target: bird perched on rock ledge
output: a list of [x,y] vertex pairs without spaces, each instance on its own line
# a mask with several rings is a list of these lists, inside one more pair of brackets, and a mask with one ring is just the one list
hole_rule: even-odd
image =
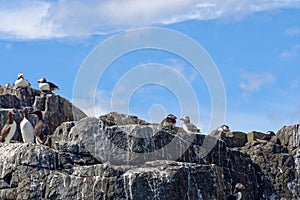
[[45,144],[48,138],[50,131],[48,124],[44,121],[42,112],[39,110],[37,110],[32,113],[38,116],[38,120],[34,128],[34,134],[36,137],[36,143],[41,144]]
[[226,132],[230,132],[229,126],[224,124],[222,125],[216,130]]
[[174,129],[176,124],[176,121],[177,117],[175,115],[171,114],[169,114],[166,118],[162,120],[161,125],[164,129],[165,128]]
[[59,87],[53,83],[47,81],[46,78],[42,78],[37,81],[39,84],[40,91],[41,90],[44,92],[51,92],[59,89]]
[[190,122],[190,118],[187,116],[184,117],[179,119],[183,121],[183,130],[188,133],[193,134],[195,134],[200,133],[200,129],[198,129],[196,125],[195,125]]
[[9,111],[8,114],[8,118],[6,123],[2,129],[1,131],[0,142],[2,142],[9,143],[13,136],[14,136],[16,129],[16,123],[13,118],[13,117],[15,113],[11,111]]
[[16,89],[20,88],[24,88],[30,86],[30,83],[26,80],[24,79],[24,75],[23,73],[19,73],[18,75],[18,79],[14,82],[14,86]]
[[29,109],[25,108],[23,110],[24,117],[20,124],[21,133],[23,141],[23,142],[28,143],[33,143],[34,141],[34,136],[33,132],[34,130],[32,125],[28,119],[28,110]]
[[265,135],[264,133],[260,138],[258,138],[255,140],[261,143],[266,143],[270,142],[275,143],[277,142],[277,138],[275,133],[272,131],[267,131]]

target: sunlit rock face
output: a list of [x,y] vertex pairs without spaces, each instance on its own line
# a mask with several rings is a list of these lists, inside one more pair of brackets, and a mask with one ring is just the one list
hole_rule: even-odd
[[[16,114],[15,119],[18,125],[15,136],[10,144],[0,144],[0,199],[150,199],[198,199],[225,199],[232,194],[236,183],[241,183],[245,185],[246,189],[242,191],[243,199],[299,199],[299,174],[300,158],[298,125],[284,127],[277,132],[278,143],[260,140],[264,133],[220,132],[215,131],[208,135],[185,133],[182,128],[176,127],[171,130],[142,120],[135,116],[114,112],[98,117],[88,117],[81,111],[64,98],[53,94],[41,95],[39,91],[29,88],[6,91],[0,89],[0,122],[1,128],[6,121],[8,110],[14,110]],[[22,110],[26,106],[30,111],[37,109],[44,110],[45,120],[51,128],[51,133],[47,144],[43,145],[23,143],[20,133],[19,124],[23,117]],[[36,119],[35,115],[29,115],[30,121],[35,124]]]

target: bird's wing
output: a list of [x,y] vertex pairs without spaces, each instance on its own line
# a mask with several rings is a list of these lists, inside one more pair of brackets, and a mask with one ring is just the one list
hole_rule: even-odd
[[10,127],[11,129],[10,125],[7,124],[6,123],[2,129],[1,134],[1,142],[4,142],[5,140],[5,139],[9,133],[10,131]]
[[193,124],[190,123],[186,124],[186,125],[188,129],[189,130],[193,132],[197,132],[200,130]]
[[42,142],[44,144],[45,143],[50,132],[49,127],[47,124],[43,124],[42,130],[42,134],[40,134],[39,138]]
[[34,134],[36,137],[40,137],[40,135],[42,131],[42,127],[41,123],[43,122],[40,121],[39,120],[35,126],[34,130]]
[[52,90],[58,90],[60,88],[58,86],[51,82],[48,82],[49,85]]
[[31,86],[31,83],[27,80],[26,80],[28,84],[28,86]]
[[163,119],[161,122],[161,125],[165,125],[164,124],[166,120],[167,119]]

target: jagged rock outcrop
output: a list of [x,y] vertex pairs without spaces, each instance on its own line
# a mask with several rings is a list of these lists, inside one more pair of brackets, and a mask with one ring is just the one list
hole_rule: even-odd
[[112,112],[105,115],[100,116],[99,118],[103,121],[106,126],[123,125],[139,124],[140,125],[147,125],[151,124],[147,122],[138,118],[137,116],[133,116],[131,115],[114,112]]
[[[244,182],[249,190],[243,194],[249,199],[257,199],[257,182],[254,168],[249,157],[237,151],[232,151],[226,147],[225,143],[212,137],[201,135],[190,135],[183,133],[173,134],[157,125],[140,125],[104,126],[103,120],[93,117],[89,117],[76,122],[65,122],[50,137],[50,147],[33,144],[15,144],[3,145],[2,151],[9,152],[12,159],[2,158],[6,166],[16,165],[12,176],[13,180],[17,180],[12,187],[12,182],[6,178],[11,175],[6,175],[2,178],[6,185],[2,193],[5,198],[13,197],[18,199],[22,197],[31,198],[60,199],[89,199],[94,198],[109,199],[225,199],[232,192],[233,186],[236,182]],[[4,171],[2,174],[8,174],[6,167],[2,167]],[[23,157],[27,157],[24,162],[19,161]],[[12,151],[17,145],[19,149]],[[22,196],[13,196],[17,194]],[[32,183],[28,184],[31,179]]]
[[[40,92],[27,87],[26,89],[0,95],[0,123],[5,123],[8,110],[15,109],[17,124],[23,117],[20,110],[26,106],[31,110],[42,109],[53,132],[49,137],[48,145],[28,144],[19,142],[8,144],[0,144],[0,199],[169,199],[226,199],[232,193],[234,185],[239,182],[245,185],[246,189],[243,193],[244,199],[299,199],[299,178],[300,154],[299,143],[296,138],[300,138],[299,124],[283,128],[277,132],[278,143],[253,141],[248,140],[249,134],[235,131],[227,133],[221,132],[213,132],[209,135],[193,134],[187,134],[180,127],[172,130],[162,128],[159,124],[152,124],[132,116],[115,112],[99,117],[85,117],[84,113],[78,109],[74,112],[72,104],[64,98],[52,94],[41,96]],[[30,121],[35,122],[35,116],[31,115]]]

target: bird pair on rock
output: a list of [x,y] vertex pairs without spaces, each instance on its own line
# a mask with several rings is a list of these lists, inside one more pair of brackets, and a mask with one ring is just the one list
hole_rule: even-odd
[[[38,80],[40,90],[44,91],[45,92],[51,92],[59,89],[58,86],[51,82],[49,82],[45,79],[47,78],[42,78]],[[18,79],[14,82],[14,86],[16,89],[21,88],[29,87],[31,85],[28,81],[24,79],[24,75],[23,73],[19,73],[18,75]]]
[[[200,129],[196,128],[198,127],[196,126],[190,122],[190,118],[187,116],[184,117],[179,119],[182,121],[183,121],[183,130],[188,133],[193,134],[195,134],[200,133]],[[176,121],[177,117],[172,114],[169,114],[166,118],[162,120],[161,125],[163,128],[174,129],[176,124]]]
[[[34,135],[36,138],[36,143],[41,144],[45,144],[47,140],[47,137],[49,133],[49,128],[48,124],[44,122],[42,113],[39,109],[31,113],[34,114],[38,116],[38,120],[34,128],[28,119],[28,109],[24,107],[23,114],[24,112],[24,117],[20,124],[20,126],[22,137],[24,142],[29,143],[33,143],[34,141]],[[14,121],[14,117],[15,113],[13,111],[9,111],[8,114],[8,119],[6,123],[2,129],[0,137],[0,142],[9,143],[13,136],[14,136],[16,129],[16,122]]]

